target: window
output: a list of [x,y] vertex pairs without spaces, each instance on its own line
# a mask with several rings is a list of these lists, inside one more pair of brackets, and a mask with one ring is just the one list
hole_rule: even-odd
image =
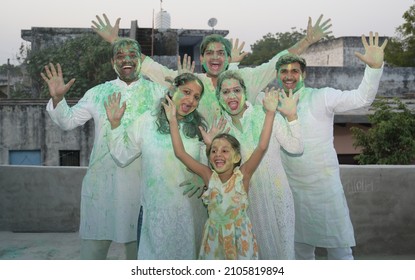
[[12,165],[42,165],[41,158],[41,151],[39,150],[9,150],[9,164]]
[[80,151],[78,150],[60,150],[59,153],[60,162],[60,166],[80,166]]

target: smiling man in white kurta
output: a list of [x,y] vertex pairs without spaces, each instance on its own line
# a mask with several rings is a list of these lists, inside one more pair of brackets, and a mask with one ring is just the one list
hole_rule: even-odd
[[299,119],[302,123],[302,132],[304,143],[304,153],[300,156],[293,156],[284,152],[280,154],[287,174],[294,198],[296,222],[295,227],[295,251],[297,259],[315,259],[315,247],[322,247],[328,250],[328,259],[353,259],[351,247],[355,245],[354,233],[345,196],[340,178],[339,165],[333,143],[333,127],[334,115],[337,113],[368,106],[372,103],[376,95],[383,70],[383,60],[386,41],[379,47],[378,35],[370,34],[369,43],[367,43],[366,38],[362,36],[362,41],[365,48],[365,54],[356,53],[357,57],[367,65],[362,82],[356,90],[344,91],[328,88],[316,89],[304,87],[305,69],[305,60],[297,56],[289,55],[282,57],[276,65],[278,82],[287,92],[290,88],[300,97],[297,111]]
[[109,152],[104,126],[107,122],[107,118],[104,103],[114,92],[121,94],[121,102],[126,102],[127,108],[121,123],[122,127],[127,127],[143,113],[152,109],[155,104],[165,93],[166,88],[140,77],[141,63],[140,59],[141,51],[139,44],[134,40],[126,38],[118,41],[113,46],[113,54],[112,63],[118,78],[96,86],[86,92],[76,105],[69,107],[64,96],[74,82],[74,78],[65,85],[60,65],[55,66],[51,64],[45,67],[46,73],[41,75],[48,85],[51,98],[47,106],[47,111],[54,122],[63,130],[71,130],[86,123],[90,119],[94,119],[95,133],[94,144],[87,172],[82,184],[80,222],[81,250],[81,259],[105,259],[112,241],[126,244],[126,259],[137,259],[137,222],[139,210],[139,187],[138,183],[140,166],[138,159],[124,168],[117,166]]

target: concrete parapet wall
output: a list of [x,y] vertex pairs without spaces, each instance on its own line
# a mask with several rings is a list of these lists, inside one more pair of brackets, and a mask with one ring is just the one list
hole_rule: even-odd
[[[382,254],[415,254],[415,217],[414,212],[415,190],[415,165],[407,166],[387,166],[383,165],[365,166],[357,166],[341,165],[341,176],[350,211],[352,222],[354,226],[357,245],[354,249],[355,255]],[[70,232],[77,231],[79,226],[79,216],[82,179],[86,171],[86,167],[55,167],[13,166],[1,165],[0,170],[0,231],[47,232]]]
[[82,180],[86,172],[86,167],[54,167],[32,166],[0,166],[0,231],[33,232],[73,232],[79,230],[80,200],[81,188]]
[[415,166],[393,166],[379,165],[353,166],[343,165],[341,168],[341,176],[344,189],[350,210],[350,214],[354,228],[356,241],[357,245],[354,252],[358,255],[377,254],[387,253],[399,255],[402,254],[415,254],[415,217],[414,213],[415,191]]

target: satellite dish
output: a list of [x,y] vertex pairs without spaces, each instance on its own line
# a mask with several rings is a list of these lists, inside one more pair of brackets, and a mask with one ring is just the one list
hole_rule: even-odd
[[208,24],[211,28],[212,26],[212,30],[214,27],[214,25],[215,27],[217,23],[217,19],[215,18],[211,18],[208,20]]

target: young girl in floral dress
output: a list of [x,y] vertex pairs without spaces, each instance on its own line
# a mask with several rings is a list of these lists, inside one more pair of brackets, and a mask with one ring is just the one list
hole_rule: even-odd
[[209,143],[207,150],[208,161],[211,167],[199,162],[186,152],[178,128],[178,124],[176,116],[176,109],[171,99],[167,97],[168,104],[163,104],[169,121],[172,141],[175,155],[189,169],[200,176],[208,188],[201,197],[208,208],[209,218],[205,224],[199,259],[258,259],[257,245],[251,222],[246,212],[248,205],[248,195],[249,181],[264,155],[268,147],[280,93],[276,91],[268,91],[263,102],[266,111],[266,115],[258,145],[248,160],[240,166],[241,156],[240,145],[237,139],[230,135],[225,133],[215,136],[211,142],[203,131],[205,142]]

